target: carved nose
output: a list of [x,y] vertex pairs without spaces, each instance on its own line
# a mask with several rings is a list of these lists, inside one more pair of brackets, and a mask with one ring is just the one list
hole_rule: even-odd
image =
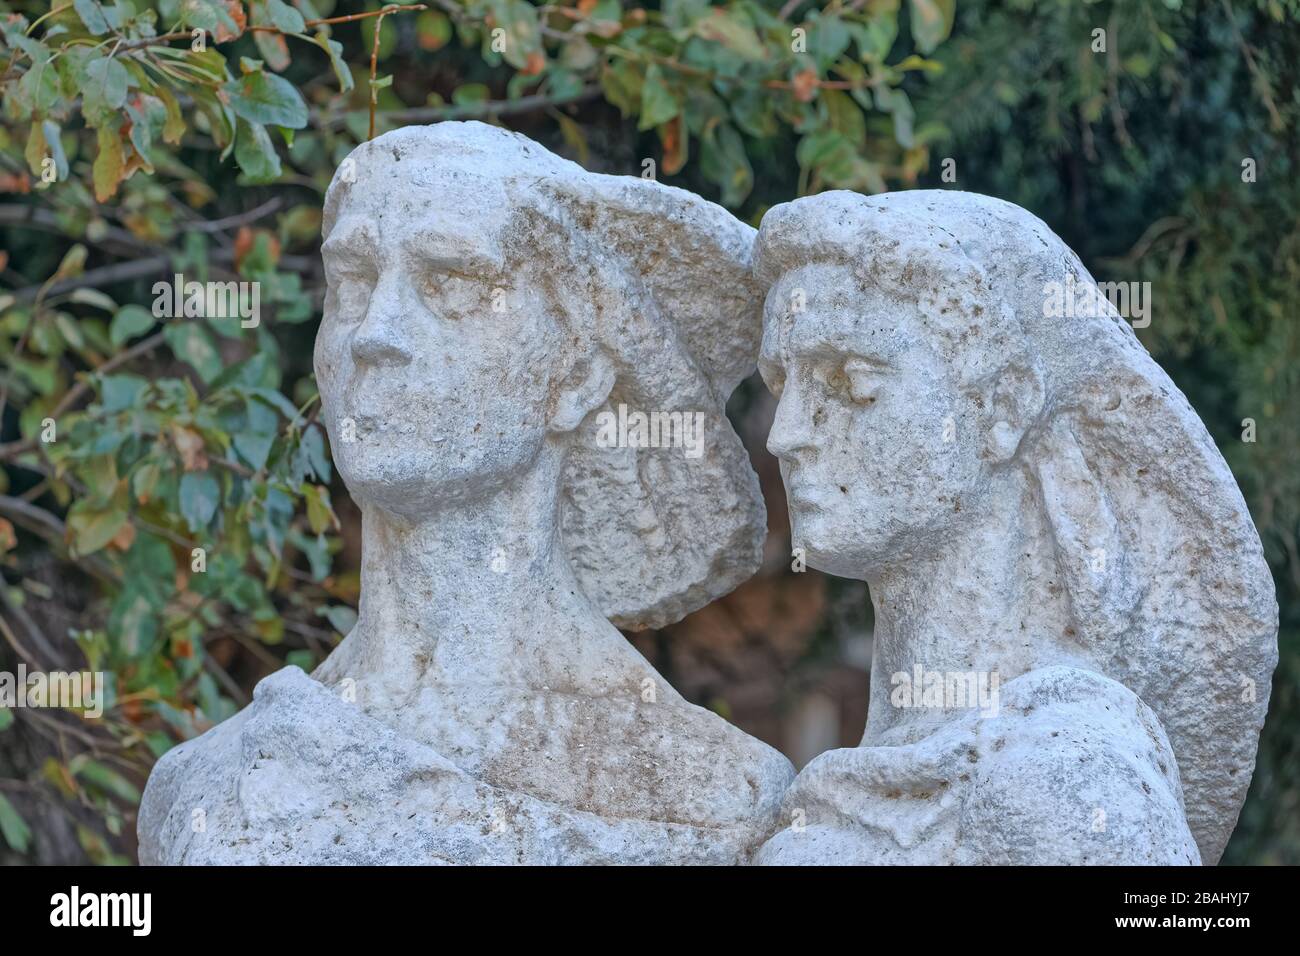
[[366,364],[380,366],[402,366],[411,362],[411,354],[399,341],[379,334],[359,331],[352,340],[352,350],[355,361],[359,364]]
[[793,459],[796,452],[811,446],[813,437],[809,416],[805,414],[804,405],[792,384],[788,384],[779,401],[767,442],[767,448],[777,458],[788,461]]
[[374,291],[365,318],[352,336],[351,349],[356,364],[384,367],[401,367],[412,361],[412,351],[405,329],[407,322],[411,320],[410,308],[414,306],[398,283],[381,283]]

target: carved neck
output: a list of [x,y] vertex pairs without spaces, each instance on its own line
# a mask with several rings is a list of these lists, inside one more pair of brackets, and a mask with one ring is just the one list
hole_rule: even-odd
[[[999,686],[1049,659],[1062,664],[1072,655],[1059,638],[1068,621],[1068,598],[1056,572],[1051,539],[1033,483],[1022,470],[1015,468],[995,474],[993,485],[971,524],[944,538],[942,550],[927,555],[915,554],[875,575],[864,575],[870,585],[876,614],[869,717],[862,744],[898,744],[922,738],[952,714],[924,706],[897,706],[891,699],[895,674],[906,673],[915,685],[917,664],[926,672],[982,673],[989,689],[995,672]],[[919,703],[921,687],[914,687],[913,703]]]
[[520,672],[535,653],[562,662],[578,652],[579,638],[606,631],[619,637],[582,594],[559,543],[559,459],[544,455],[540,465],[518,482],[490,496],[441,509],[411,522],[373,506],[364,510],[360,614],[352,640],[358,645],[352,663],[370,676],[408,683],[427,674],[435,680],[515,681],[529,676]]

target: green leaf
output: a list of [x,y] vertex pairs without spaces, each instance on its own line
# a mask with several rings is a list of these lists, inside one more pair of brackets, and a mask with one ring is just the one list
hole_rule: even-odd
[[128,341],[148,331],[158,320],[146,309],[138,305],[126,305],[116,311],[110,326],[110,339],[113,345],[120,347]]
[[[896,17],[891,15],[877,15],[866,24],[846,23],[847,27],[856,39],[862,59],[867,62],[880,62],[885,60],[897,37],[898,31],[898,22]],[[907,68],[900,65],[901,70]]]
[[251,183],[260,184],[273,182],[280,177],[281,169],[280,159],[273,143],[264,126],[239,119],[238,124],[238,131],[235,144],[235,157],[241,169]]
[[139,804],[140,792],[119,773],[93,760],[86,759],[76,770],[76,776],[104,792],[132,805]]
[[286,655],[285,660],[286,664],[290,666],[296,666],[309,673],[314,669],[316,661],[315,655],[312,651],[304,649],[291,651]]
[[181,479],[179,489],[179,501],[181,514],[192,531],[197,532],[202,531],[212,519],[220,503],[220,487],[215,477],[207,472],[188,472]]
[[742,91],[731,102],[732,116],[740,130],[757,139],[767,139],[779,133],[780,125],[774,111],[772,97],[758,91]]
[[69,301],[75,303],[89,305],[108,312],[114,312],[118,309],[115,301],[108,295],[96,289],[83,288],[74,290],[69,297]]
[[63,181],[67,179],[69,170],[68,163],[61,140],[59,126],[51,120],[45,120],[42,124],[46,143],[49,149],[50,155],[54,160],[58,181]]
[[33,176],[41,177],[43,170],[43,164],[48,152],[45,130],[45,124],[38,122],[33,122],[30,127],[29,134],[24,154],[28,167]]
[[148,385],[148,381],[140,376],[126,373],[103,376],[100,381],[103,408],[106,413],[112,414],[135,406],[141,394]]
[[331,508],[328,490],[322,486],[316,485],[306,485],[303,490],[303,495],[307,508],[308,523],[313,533],[319,535],[333,525],[337,526],[337,519],[334,515]]
[[303,434],[299,451],[302,458],[301,464],[312,471],[317,479],[327,483],[330,479],[330,467],[322,431],[320,427],[316,426],[308,429]]
[[619,60],[603,68],[600,77],[602,92],[607,100],[618,108],[624,117],[632,116],[640,107],[643,79],[629,60]]
[[922,54],[929,55],[950,33],[953,23],[955,11],[955,0],[909,0],[911,31],[918,48]]
[[332,68],[340,85],[340,92],[345,93],[349,92],[355,87],[350,67],[342,56],[343,48],[341,43],[330,38],[321,31],[314,36],[315,43],[322,48],[329,57]]
[[438,11],[426,10],[418,15],[415,20],[415,26],[419,45],[422,49],[432,51],[442,48],[452,39],[453,32],[450,18],[444,13]]
[[179,102],[173,93],[164,86],[158,85],[154,92],[163,103],[165,111],[165,120],[162,132],[163,140],[168,143],[174,145],[179,144],[186,128],[186,124],[180,109]]
[[158,632],[158,619],[152,606],[138,588],[129,583],[115,602],[109,616],[108,629],[113,636],[115,645],[129,657],[136,658],[152,648]]
[[131,121],[129,135],[133,149],[143,164],[142,168],[148,173],[152,174],[154,170],[151,159],[152,141],[151,123],[143,110],[139,108],[133,103],[128,103],[124,108]]
[[6,707],[0,707],[0,731],[3,731],[13,724],[14,720],[13,711]]
[[89,33],[95,37],[109,32],[110,26],[104,12],[95,0],[74,0],[73,5],[75,10]]
[[54,66],[49,63],[47,58],[34,63],[21,78],[18,82],[17,89],[19,103],[26,106],[27,115],[31,113],[44,114],[53,108],[60,98],[60,91],[58,74]]
[[728,124],[722,124],[706,132],[702,138],[701,161],[701,170],[706,177],[720,186],[723,205],[732,208],[740,205],[753,189],[753,171],[745,152],[743,140],[735,129]]
[[279,420],[276,410],[260,401],[252,400],[245,403],[245,425],[238,430],[233,439],[234,448],[249,466],[256,471],[262,469],[265,465],[278,432]]
[[185,321],[177,320],[168,323],[164,330],[165,341],[177,357],[191,365],[205,383],[211,382],[223,369],[223,363],[209,332],[195,321]]
[[828,68],[846,50],[851,40],[850,33],[844,22],[837,17],[829,14],[822,14],[810,19],[808,38],[808,52],[822,69]]
[[76,501],[68,511],[67,525],[74,550],[78,556],[89,555],[105,547],[117,534],[130,518],[126,509],[118,500],[106,504],[97,502],[93,499],[87,498]]
[[286,537],[289,542],[307,556],[311,569],[312,580],[319,582],[324,580],[328,575],[331,568],[331,558],[327,541],[323,535],[308,537],[296,529],[290,529]]
[[25,853],[28,847],[31,835],[30,829],[9,800],[0,792],[0,833],[11,848],[20,854]]
[[248,389],[257,388],[277,388],[279,383],[279,370],[274,357],[264,351],[259,351],[242,361],[223,370],[221,374],[210,383],[214,389],[230,386],[243,386]]
[[890,97],[895,139],[903,148],[911,148],[914,144],[914,122],[915,116],[914,109],[906,93],[900,89],[894,89]]
[[300,34],[304,32],[306,28],[305,20],[300,12],[281,0],[267,0],[265,7],[271,23],[287,33]]
[[490,91],[486,85],[477,83],[459,85],[452,93],[452,102],[457,105],[468,106],[477,105],[488,101],[491,95]]
[[85,83],[83,94],[87,103],[95,107],[103,106],[111,110],[119,109],[125,104],[131,79],[130,75],[124,66],[113,57],[104,56],[89,61],[84,70]]
[[[494,19],[493,27],[504,29],[504,48],[500,55],[508,64],[518,69],[526,67],[530,54],[542,50],[537,8],[525,0],[488,0],[487,6]],[[492,38],[490,33],[485,33],[484,40],[485,59],[492,63],[496,62],[495,55],[489,52]]]
[[241,78],[227,83],[223,88],[229,97],[229,103],[236,115],[252,124],[273,124],[299,130],[307,125],[308,111],[305,103],[294,85],[282,77],[264,71],[260,66],[248,70]]
[[640,118],[637,129],[644,131],[655,127],[677,116],[680,110],[680,104],[664,82],[658,65],[651,65],[647,70],[641,93]]
[[827,107],[831,126],[848,140],[859,146],[865,145],[866,137],[866,125],[862,112],[851,96],[841,90],[822,89],[820,99]]
[[124,160],[122,142],[114,124],[99,127],[97,133],[98,151],[92,167],[95,196],[98,201],[105,202],[113,196],[123,176]]
[[248,394],[269,406],[281,412],[285,418],[292,422],[299,418],[297,408],[281,393],[273,389],[257,386],[246,388]]
[[150,461],[140,466],[131,477],[131,489],[137,500],[142,504],[147,503],[152,497],[160,479],[162,471],[160,465],[156,462]]
[[180,0],[179,13],[182,19],[188,26],[201,28],[213,36],[218,33],[217,26],[222,26],[226,32],[236,36],[239,32],[238,25],[230,15],[223,4],[217,0]]
[[69,347],[79,351],[85,348],[86,342],[80,326],[76,320],[68,313],[61,312],[55,315],[55,326]]
[[696,22],[694,30],[697,35],[704,39],[716,42],[747,60],[759,61],[767,57],[767,51],[756,35],[752,26],[747,20],[733,13],[714,7],[711,15],[701,18]]
[[334,629],[345,636],[350,632],[357,622],[357,614],[354,609],[345,605],[329,606],[323,613]]

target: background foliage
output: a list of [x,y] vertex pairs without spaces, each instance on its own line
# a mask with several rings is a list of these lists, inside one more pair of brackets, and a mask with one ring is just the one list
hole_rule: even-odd
[[[1274,569],[1282,608],[1282,659],[1253,789],[1227,857],[1230,862],[1300,862],[1300,763],[1295,759],[1300,617],[1297,312],[1300,289],[1300,182],[1297,178],[1300,41],[1295,0],[1072,2],[1068,0],[847,0],[825,4],[763,2],[436,0],[402,7],[320,0],[76,0],[13,4],[0,23],[0,566],[0,669],[99,669],[110,674],[110,707],[102,721],[58,711],[0,710],[0,860],[131,862],[138,793],[156,756],[244,706],[255,681],[287,661],[311,669],[352,625],[357,594],[357,515],[330,468],[309,361],[324,285],[317,251],[322,194],[339,160],[374,131],[456,117],[505,122],[595,170],[655,176],[707,195],[755,222],[769,205],[830,187],[870,191],[940,184],[944,159],[954,160],[955,187],[998,195],[1043,216],[1103,279],[1153,282],[1153,324],[1139,333],[1203,416],[1245,490]],[[866,702],[862,647],[871,612],[861,587],[786,571],[782,493],[761,448],[770,406],[752,385],[735,404],[768,493],[774,559],[761,582],[670,630],[632,638],[687,695],[793,752],[798,728],[760,715],[801,713],[814,692],[838,708],[844,744],[857,742]],[[173,276],[261,282],[262,322],[155,320],[152,283]],[[747,623],[736,642],[719,641],[721,613]],[[1258,441],[1242,442],[1242,418],[1257,421]],[[1254,159],[1258,181],[1242,182],[1243,159]],[[1095,29],[1106,30],[1106,52],[1093,52]]]

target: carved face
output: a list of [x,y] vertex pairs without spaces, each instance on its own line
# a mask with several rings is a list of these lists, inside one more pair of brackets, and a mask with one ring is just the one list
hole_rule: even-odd
[[404,181],[396,164],[387,164],[358,180],[346,196],[322,251],[328,283],[324,317],[316,342],[315,366],[335,462],[355,498],[413,518],[442,502],[477,497],[503,486],[535,461],[545,437],[560,335],[532,267],[508,271],[493,240],[503,197],[481,194],[468,201],[465,189],[439,189]]
[[794,546],[806,548],[809,564],[838,575],[855,577],[942,543],[963,510],[977,506],[987,483],[987,472],[980,458],[982,413],[958,386],[955,371],[922,321],[917,307],[863,292],[846,267],[813,264],[785,273],[767,295],[760,365],[761,375],[780,401],[767,445],[780,463],[789,502]]

